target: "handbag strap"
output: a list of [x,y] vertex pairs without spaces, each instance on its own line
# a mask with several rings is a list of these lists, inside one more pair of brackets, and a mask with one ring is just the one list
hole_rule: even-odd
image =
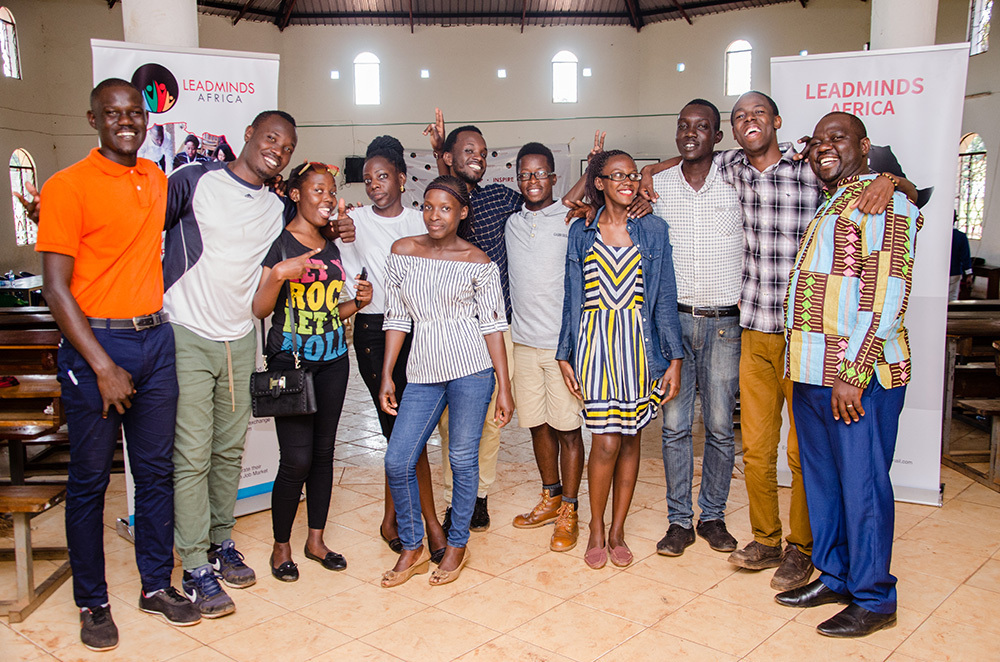
[[[288,313],[288,319],[291,331],[293,348],[292,353],[295,369],[299,369],[301,366],[300,356],[298,350],[296,326],[294,314],[294,308],[292,304],[292,299],[289,281],[286,280],[283,286],[285,290]],[[263,361],[263,370],[267,371],[266,341],[264,327],[264,320],[260,320],[261,346]],[[281,254],[281,261],[286,260],[286,254],[284,245],[280,246]]]

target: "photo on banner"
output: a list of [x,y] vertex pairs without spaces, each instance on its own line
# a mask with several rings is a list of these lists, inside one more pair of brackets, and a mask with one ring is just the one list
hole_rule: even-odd
[[[168,175],[173,169],[194,161],[233,160],[242,149],[244,132],[259,112],[277,108],[279,56],[274,54],[183,48],[176,48],[91,39],[94,85],[111,76],[128,80],[139,88],[149,114],[147,136],[138,156],[155,161]],[[241,515],[270,508],[270,494],[278,464],[278,448],[273,419],[250,419],[235,515]],[[133,520],[133,486],[126,453],[126,480],[129,526]],[[249,384],[242,384],[236,388],[249,388]]]
[[[869,156],[871,170],[901,173],[916,186],[924,224],[917,237],[913,284],[905,319],[909,337],[912,371],[900,423],[891,475],[896,500],[940,506],[940,462],[943,402],[945,338],[952,220],[955,197],[957,160],[970,46],[966,43],[925,47],[771,58],[771,91],[782,118],[779,141],[793,142],[812,133],[817,122],[828,112],[841,111],[856,115],[864,122],[873,148]],[[783,430],[779,461],[779,483],[790,484]]]

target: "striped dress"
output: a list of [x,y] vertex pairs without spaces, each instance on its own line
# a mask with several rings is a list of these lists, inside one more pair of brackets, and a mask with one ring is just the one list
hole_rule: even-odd
[[606,246],[599,235],[585,259],[583,268],[585,297],[576,352],[577,361],[576,370],[584,398],[584,417],[587,428],[593,433],[634,435],[652,420],[661,398],[655,387],[660,375],[651,375],[648,370],[641,324],[641,310],[643,303],[643,284],[640,251],[634,246],[622,247]]
[[496,264],[445,260],[390,253],[387,263],[385,282],[386,290],[383,329],[413,332],[413,342],[406,369],[407,382],[428,384],[446,382],[494,367],[484,339],[484,335],[507,330],[507,323],[499,270]]

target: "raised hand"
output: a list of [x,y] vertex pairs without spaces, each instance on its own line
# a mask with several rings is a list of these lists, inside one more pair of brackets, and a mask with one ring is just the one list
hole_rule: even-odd
[[443,150],[446,137],[444,117],[440,108],[435,108],[435,122],[427,125],[422,135],[429,136],[431,147],[437,157]]
[[350,217],[348,208],[344,199],[340,198],[338,201],[338,211],[337,218],[333,223],[338,236],[344,243],[352,243],[355,239],[355,228],[353,219]]
[[32,199],[29,201],[19,193],[15,191],[13,194],[19,201],[25,209],[27,213],[28,219],[37,225],[39,221],[40,197],[40,193],[31,182],[25,182],[25,188]]
[[310,259],[322,250],[322,248],[317,248],[308,251],[298,256],[286,259],[276,264],[273,268],[274,275],[279,281],[301,279],[305,274],[312,270],[326,270],[326,265],[320,262],[314,262]]
[[594,145],[587,157],[588,163],[592,157],[599,153],[604,151],[604,144],[606,133],[599,130],[595,131]]

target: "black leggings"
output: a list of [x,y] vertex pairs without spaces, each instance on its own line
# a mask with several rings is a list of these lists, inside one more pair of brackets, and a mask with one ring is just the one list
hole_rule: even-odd
[[[385,334],[383,330],[383,315],[362,314],[358,313],[356,319],[353,340],[356,352],[359,372],[372,397],[379,420],[383,436],[388,440],[391,436],[396,417],[385,413],[380,407],[379,400],[385,345]],[[393,376],[396,401],[400,402],[407,383],[405,371],[411,344],[412,334],[407,334],[394,367]]]
[[[305,484],[309,529],[324,529],[331,499],[333,473],[332,468],[337,427],[342,411],[349,374],[349,362],[346,356],[328,364],[303,364],[313,375],[317,406],[317,413],[310,415],[276,417],[275,422],[280,452],[280,461],[272,493],[272,523],[274,540],[279,543],[288,543],[303,486]],[[293,360],[285,353],[281,353],[269,361],[269,367],[280,369],[293,368]]]

